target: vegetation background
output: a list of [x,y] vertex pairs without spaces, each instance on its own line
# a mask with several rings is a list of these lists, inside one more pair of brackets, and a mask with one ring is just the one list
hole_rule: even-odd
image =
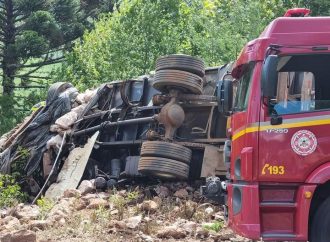
[[311,9],[313,16],[330,16],[330,0],[164,0],[0,0],[0,70],[1,74],[0,103],[0,134],[7,132],[31,112],[31,107],[44,99],[49,85],[57,81],[71,82],[80,89],[92,88],[102,83],[118,79],[123,79],[145,74],[153,70],[155,61],[161,55],[176,53],[189,54],[203,58],[208,66],[220,65],[235,59],[246,42],[258,36],[271,20],[284,14],[287,9],[294,7],[306,7]]

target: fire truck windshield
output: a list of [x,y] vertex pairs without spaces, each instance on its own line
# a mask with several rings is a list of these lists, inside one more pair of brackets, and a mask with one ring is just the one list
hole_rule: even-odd
[[279,61],[278,68],[277,94],[276,98],[272,100],[272,105],[277,114],[281,115],[286,114],[290,114],[304,112],[309,112],[327,109],[330,109],[330,54],[315,54],[311,55],[300,55],[281,57]]

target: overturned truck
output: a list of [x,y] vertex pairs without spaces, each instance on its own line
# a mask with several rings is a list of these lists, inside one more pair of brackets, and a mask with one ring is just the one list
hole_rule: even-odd
[[[205,69],[203,61],[194,57],[183,55],[170,55],[161,57],[157,60],[154,74],[124,81],[117,81],[101,85],[98,89],[80,94],[70,83],[55,83],[50,87],[45,106],[38,109],[20,125],[0,140],[1,153],[0,158],[0,168],[2,173],[10,173],[19,167],[19,172],[24,175],[24,182],[31,195],[38,196],[47,189],[46,195],[55,199],[67,188],[76,188],[81,179],[95,179],[95,185],[100,189],[111,187],[127,179],[162,179],[193,180],[210,177],[207,181],[210,189],[205,189],[210,193],[217,194],[215,190],[220,189],[220,178],[226,176],[226,169],[222,159],[223,147],[226,135],[226,119],[224,110],[220,110],[223,103],[232,101],[223,99],[223,89],[222,80],[230,78],[231,64]],[[19,164],[22,148],[29,153],[27,159]]]

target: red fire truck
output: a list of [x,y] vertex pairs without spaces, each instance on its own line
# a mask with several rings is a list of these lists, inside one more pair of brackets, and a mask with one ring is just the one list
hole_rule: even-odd
[[236,80],[234,98],[232,81],[223,80],[221,87],[221,109],[229,114],[227,132],[228,140],[224,148],[225,160],[228,164],[227,203],[229,224],[234,231],[248,238],[278,241],[299,241],[330,242],[330,17],[308,17],[309,9],[293,9],[288,11],[284,17],[277,18],[269,24],[259,38],[251,41],[244,47],[231,74]]

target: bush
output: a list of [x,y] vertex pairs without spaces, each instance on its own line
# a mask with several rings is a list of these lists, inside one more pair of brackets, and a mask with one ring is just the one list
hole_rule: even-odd
[[213,231],[218,232],[219,232],[222,227],[223,227],[223,223],[219,222],[215,222],[213,223],[207,224],[203,226],[204,229]]
[[[246,42],[256,37],[274,17],[283,15],[286,7],[291,6],[291,1],[277,0],[262,1],[256,0],[193,0],[189,1],[167,0],[123,0],[112,14],[102,16],[95,24],[95,30],[85,33],[82,41],[77,42],[73,50],[67,57],[66,62],[58,72],[57,81],[69,80],[81,88],[90,88],[105,82],[120,79],[131,78],[139,75],[143,75],[154,69],[156,59],[162,55],[180,53],[202,57],[208,66],[213,66],[223,64],[235,60],[241,49]],[[285,7],[284,2],[289,2]]]
[[40,210],[40,219],[42,219],[42,220],[46,218],[46,217],[49,212],[54,206],[55,205],[53,201],[44,197],[41,198],[37,200],[37,205],[39,206]]
[[27,194],[21,191],[21,187],[19,185],[12,176],[3,174],[0,174],[0,208],[9,207],[11,207],[16,205],[27,200]]

